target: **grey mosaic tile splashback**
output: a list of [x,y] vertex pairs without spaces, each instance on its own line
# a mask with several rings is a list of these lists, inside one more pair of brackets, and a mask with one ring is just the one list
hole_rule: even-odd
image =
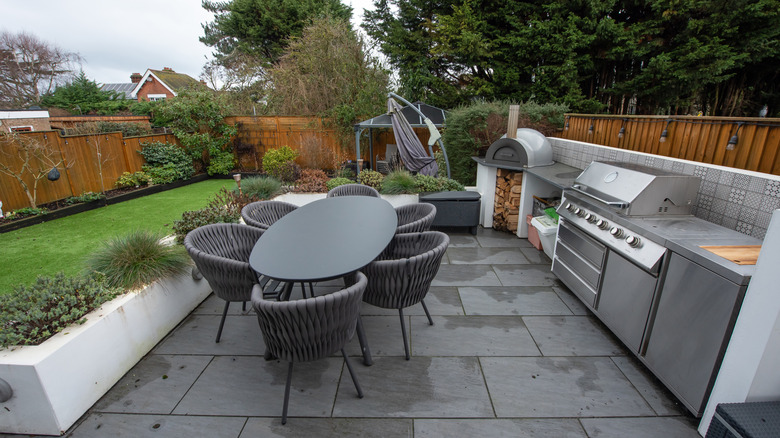
[[655,156],[556,138],[549,138],[553,148],[553,160],[582,170],[593,161],[612,161],[634,163],[678,173],[697,176],[702,179],[693,213],[697,217],[760,239],[764,238],[773,210],[780,208],[780,177],[771,175],[765,177],[743,173],[736,169],[734,171],[701,163],[693,163],[665,157]]

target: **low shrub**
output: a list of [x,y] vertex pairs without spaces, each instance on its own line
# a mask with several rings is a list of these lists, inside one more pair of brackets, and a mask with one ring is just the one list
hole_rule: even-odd
[[84,277],[66,277],[62,272],[52,277],[40,277],[29,287],[23,285],[16,288],[14,292],[0,295],[0,348],[18,345],[38,345],[71,324],[84,322],[83,316],[120,294],[122,290],[108,286],[105,282],[105,277],[99,274],[95,274]]
[[246,196],[242,197],[223,187],[214,197],[207,206],[199,210],[183,212],[181,220],[174,221],[173,228],[176,242],[183,243],[187,233],[201,226],[216,223],[235,223],[239,222],[241,209],[248,203],[258,199]]
[[381,191],[382,181],[384,180],[384,176],[379,172],[372,170],[364,170],[360,172],[357,178],[358,182],[362,184],[370,186],[379,191]]
[[336,187],[347,184],[353,184],[354,182],[353,180],[346,178],[341,177],[337,177],[327,181],[326,185],[327,187],[328,192],[329,191]]
[[215,174],[227,175],[234,169],[236,160],[232,152],[230,151],[214,150],[210,152],[210,159],[207,168],[207,173],[210,175],[217,175]]
[[[264,200],[272,198],[281,193],[281,182],[273,177],[261,176],[257,177],[249,177],[241,180],[241,190],[244,195],[257,198],[257,200]],[[238,189],[237,187],[233,189],[233,195],[238,195]]]
[[283,163],[279,166],[275,168],[274,172],[268,172],[268,176],[269,175],[278,179],[284,183],[292,183],[300,178],[301,173],[301,169],[299,165],[292,161],[288,161],[290,162]]
[[114,185],[119,188],[138,187],[149,185],[150,180],[149,175],[142,171],[138,171],[131,174],[130,172],[124,172],[118,179]]
[[414,176],[406,170],[393,170],[384,179],[382,183],[382,189],[381,193],[386,194],[403,194],[416,193],[416,182]]
[[179,245],[163,244],[161,240],[164,235],[145,230],[136,230],[124,236],[117,237],[108,241],[87,260],[87,269],[92,272],[97,272],[105,275],[106,283],[112,287],[119,287],[125,289],[137,289],[164,277],[183,273],[190,264],[190,259],[184,248]]
[[414,176],[416,186],[416,190],[419,192],[452,191],[461,191],[465,190],[465,187],[457,181],[443,177],[434,177],[426,175],[418,174]]
[[356,174],[354,170],[350,168],[346,167],[342,167],[334,171],[334,178],[346,178],[351,180],[354,182],[356,178]]
[[297,152],[288,146],[283,146],[279,148],[270,150],[265,153],[262,160],[263,171],[269,175],[277,178],[282,181],[294,181],[297,177],[290,180],[286,180],[282,177],[280,175],[286,171],[281,168],[285,167],[289,169],[289,163],[292,163],[298,155],[298,152]]
[[5,214],[4,219],[9,220],[14,220],[29,217],[43,215],[47,214],[48,210],[41,208],[24,207],[15,210],[10,213]]
[[459,182],[455,180],[447,178],[442,178],[442,186],[440,190],[445,191],[465,191],[465,186]]
[[191,178],[194,173],[194,169],[191,157],[181,148],[173,144],[157,142],[153,142],[144,144],[140,152],[147,162],[141,169],[148,174],[152,183],[157,184],[169,183],[178,180],[183,180]]
[[294,191],[302,193],[319,193],[327,191],[327,184],[328,178],[325,172],[320,169],[302,169],[300,178],[295,183]]
[[65,204],[70,205],[82,203],[86,203],[96,201],[106,197],[101,193],[85,192],[78,196],[73,196],[69,197],[64,200]]

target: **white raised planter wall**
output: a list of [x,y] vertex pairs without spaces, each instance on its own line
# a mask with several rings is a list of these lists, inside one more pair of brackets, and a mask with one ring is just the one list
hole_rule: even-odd
[[140,291],[128,293],[114,299],[87,315],[85,324],[71,326],[38,346],[24,346],[0,350],[0,379],[6,381],[13,392],[11,398],[0,404],[0,433],[61,435],[182,320],[210,294],[211,290],[206,280],[193,280],[188,268],[187,273],[175,278],[159,281]]

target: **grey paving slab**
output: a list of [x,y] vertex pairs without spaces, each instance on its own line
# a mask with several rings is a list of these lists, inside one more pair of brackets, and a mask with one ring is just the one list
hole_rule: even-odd
[[[376,357],[385,356],[405,356],[400,321],[397,311],[394,316],[361,316],[367,340],[372,356]],[[350,341],[346,348],[347,353],[351,356],[359,356],[362,354],[356,334]],[[405,315],[405,320],[407,336],[409,336],[410,325],[409,324],[409,317]]]
[[518,238],[515,234],[507,232],[499,231],[487,228],[481,228],[476,236],[480,246],[486,247],[531,247],[532,245],[524,238]]
[[91,414],[67,436],[71,438],[141,437],[174,438],[208,437],[212,438],[234,438],[238,437],[246,421],[244,417],[177,416],[171,415],[161,416],[128,414]]
[[[200,315],[217,315],[221,316],[224,310],[225,301],[217,297],[212,293],[193,312],[193,314]],[[250,302],[247,302],[246,306],[246,310],[243,310],[242,302],[232,302],[228,309],[228,315],[245,315],[253,312],[252,307]]]
[[[424,300],[429,311],[432,315],[464,315],[464,310],[457,287],[431,287]],[[397,309],[384,309],[363,302],[361,309],[361,315],[398,315]],[[418,304],[404,309],[404,315],[423,315],[425,314],[421,304]]]
[[357,370],[365,393],[365,398],[361,399],[354,397],[354,389],[345,384],[340,385],[338,395],[332,417],[439,418],[474,418],[494,416],[486,386],[476,358],[413,357],[410,361],[394,357],[377,358],[373,366]]
[[499,438],[588,438],[577,420],[573,419],[415,419],[414,424],[414,438],[484,437]]
[[450,238],[449,248],[466,247],[475,247],[479,246],[479,242],[475,236],[468,234],[448,234]]
[[484,264],[460,265],[448,264],[450,265],[441,265],[439,270],[431,285],[434,286],[498,286],[502,285],[491,265]]
[[540,352],[519,316],[433,316],[434,325],[430,326],[426,317],[422,316],[411,317],[411,344],[413,356],[541,356]]
[[549,264],[530,264],[526,265],[495,265],[493,268],[500,281],[502,286],[554,286],[559,285],[559,281],[552,272]]
[[225,322],[220,342],[216,344],[215,340],[221,316],[197,315],[191,315],[154,349],[154,354],[191,354],[222,355],[262,355],[265,349],[256,315],[234,316],[228,316]]
[[94,410],[101,412],[126,413],[170,414],[177,404],[213,358],[209,356],[171,355],[150,355],[132,369],[100,400],[94,405]]
[[512,247],[477,247],[473,248],[453,248],[446,250],[451,264],[531,264],[520,248]]
[[[281,417],[283,399],[287,373],[287,363],[279,360],[265,361],[262,356],[217,356],[213,360],[174,410],[174,414],[183,415],[267,416],[272,417]],[[329,417],[332,410],[344,360],[340,357],[333,357],[311,362],[295,364],[294,368],[289,406],[289,416],[322,417]],[[362,371],[363,367],[359,367],[358,372]]]
[[625,349],[613,335],[595,318],[586,316],[525,316],[523,320],[544,356],[612,356],[623,355],[627,353]]
[[687,414],[686,408],[666,389],[650,371],[635,358],[631,355],[620,357],[612,357],[613,361],[639,392],[655,412],[660,416],[670,416]]
[[514,286],[512,287],[459,287],[460,298],[467,315],[573,315],[569,308],[554,291],[550,286]]
[[280,419],[258,418],[249,418],[240,438],[329,438],[357,438],[372,437],[395,438],[407,438],[413,436],[413,421],[409,419],[359,419],[351,418],[347,419],[339,418],[296,418],[288,419],[287,425],[281,425]]
[[695,423],[691,418],[675,417],[657,417],[655,418],[614,418],[582,419],[581,421],[590,438],[622,438],[626,437],[637,438],[656,438],[660,437],[677,438],[700,438]]
[[606,357],[567,357],[509,358],[485,357],[480,360],[494,406],[498,417],[549,417],[654,416],[654,412],[610,359]]
[[561,299],[571,311],[574,315],[592,315],[592,312],[564,285],[557,286],[553,286],[552,288],[555,292]]
[[524,247],[520,249],[524,256],[526,256],[532,264],[551,264],[552,260],[547,256],[545,252],[532,247],[528,248]]

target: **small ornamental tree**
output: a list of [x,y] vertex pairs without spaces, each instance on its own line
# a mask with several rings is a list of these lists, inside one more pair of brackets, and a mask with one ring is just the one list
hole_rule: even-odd
[[[12,133],[0,134],[0,172],[15,178],[27,196],[31,208],[37,208],[37,190],[39,182],[48,176],[50,172],[58,168],[65,169],[65,160],[58,151],[52,149],[48,142],[44,142],[35,136]],[[28,183],[32,179],[32,184]]]

